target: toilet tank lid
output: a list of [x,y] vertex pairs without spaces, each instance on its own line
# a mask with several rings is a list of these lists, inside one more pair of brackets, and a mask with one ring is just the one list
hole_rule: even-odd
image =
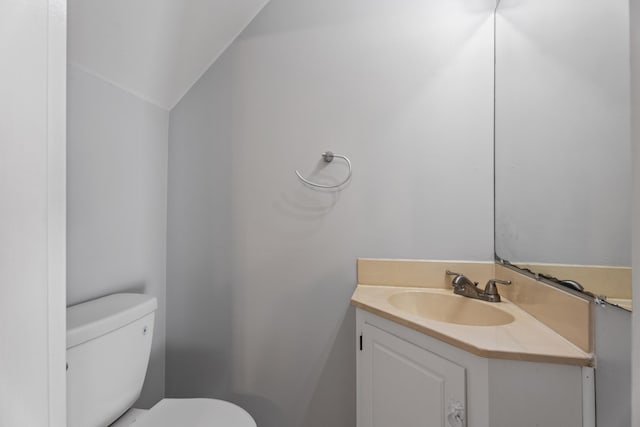
[[157,309],[157,298],[142,294],[114,294],[68,307],[66,311],[67,315],[67,341],[66,348],[68,349],[105,334],[124,326],[149,314]]

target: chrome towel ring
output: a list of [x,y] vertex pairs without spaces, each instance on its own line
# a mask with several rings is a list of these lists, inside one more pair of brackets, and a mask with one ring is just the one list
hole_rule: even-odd
[[345,180],[338,184],[334,185],[327,185],[315,183],[310,181],[302,176],[297,169],[295,172],[298,178],[306,184],[314,187],[326,189],[334,189],[342,186],[347,183],[350,179],[352,175],[352,168],[350,160],[345,156],[335,154],[331,151],[327,151],[321,154],[323,159],[326,163],[331,163],[334,158],[340,158],[344,160],[347,164],[348,168],[348,174]]

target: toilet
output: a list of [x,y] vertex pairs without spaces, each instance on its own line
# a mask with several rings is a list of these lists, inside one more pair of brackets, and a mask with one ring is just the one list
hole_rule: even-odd
[[163,399],[149,410],[131,409],[140,395],[149,361],[157,302],[156,298],[141,294],[114,294],[67,308],[67,427],[256,427],[255,421],[245,410],[229,402],[213,399]]

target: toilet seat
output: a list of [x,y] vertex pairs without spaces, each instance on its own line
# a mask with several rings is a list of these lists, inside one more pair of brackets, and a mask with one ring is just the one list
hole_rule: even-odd
[[226,401],[211,399],[163,399],[152,408],[133,425],[137,427],[256,427],[256,423],[246,411],[238,406]]

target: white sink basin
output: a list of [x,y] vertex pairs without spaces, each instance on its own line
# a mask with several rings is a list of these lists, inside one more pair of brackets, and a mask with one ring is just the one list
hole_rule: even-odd
[[497,303],[490,303],[452,294],[443,294],[424,291],[402,291],[389,296],[389,303],[396,308],[407,313],[436,321],[469,326],[496,326],[508,324],[514,321],[514,316],[492,305]]

